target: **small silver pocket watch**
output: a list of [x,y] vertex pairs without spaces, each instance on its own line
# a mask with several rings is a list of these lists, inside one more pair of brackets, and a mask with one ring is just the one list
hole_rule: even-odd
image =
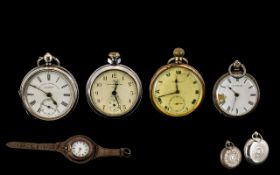
[[252,138],[247,141],[244,147],[244,155],[247,161],[252,164],[259,164],[264,162],[267,158],[269,154],[269,147],[267,143],[263,138],[258,132],[255,132],[252,134]]
[[228,67],[228,72],[220,77],[215,84],[213,90],[213,101],[216,108],[223,114],[228,117],[232,117],[232,118],[246,115],[247,114],[255,109],[259,101],[260,97],[260,90],[257,82],[255,78],[251,75],[247,73],[244,65],[240,61],[236,60]]
[[101,66],[101,67],[94,71],[88,80],[86,87],[86,94],[88,102],[92,109],[97,113],[102,116],[116,118],[130,114],[138,105],[142,97],[142,87],[141,82],[137,74],[133,70],[128,67],[124,65],[120,64],[121,60],[119,52],[110,52],[109,55],[108,62],[109,64]]
[[78,100],[78,87],[75,79],[71,73],[64,68],[60,66],[60,61],[49,53],[46,53],[43,57],[39,57],[37,61],[37,67],[36,67],[29,71],[23,79],[20,87],[19,94],[22,100],[23,105],[27,112],[36,118],[47,121],[51,121],[59,119],[65,116],[71,112],[74,108]]
[[242,157],[241,151],[231,142],[230,141],[226,141],[225,146],[225,148],[223,148],[220,154],[220,161],[223,166],[228,169],[232,169],[236,167],[241,163]]

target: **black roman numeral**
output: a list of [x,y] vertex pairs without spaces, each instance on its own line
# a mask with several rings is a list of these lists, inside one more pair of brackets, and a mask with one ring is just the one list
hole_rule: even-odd
[[42,81],[40,77],[37,77],[37,79],[41,84]]
[[36,100],[34,100],[29,103],[32,107],[36,102]]
[[66,84],[61,87],[62,88],[64,88],[68,86],[68,84]]
[[68,103],[67,103],[63,101],[62,100],[61,104],[66,107],[68,106]]
[[249,101],[248,104],[252,105],[255,104],[251,101]]
[[50,73],[47,73],[47,80],[50,81],[51,77]]

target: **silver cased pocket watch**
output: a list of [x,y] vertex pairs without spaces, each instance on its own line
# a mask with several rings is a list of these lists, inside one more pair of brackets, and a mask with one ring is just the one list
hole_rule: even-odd
[[92,109],[98,114],[102,116],[113,118],[119,118],[128,115],[134,111],[139,104],[141,100],[142,96],[142,86],[141,81],[137,74],[130,68],[124,65],[120,64],[121,60],[119,52],[110,52],[109,55],[108,62],[109,64],[102,66],[93,72],[87,82],[86,88],[86,92],[87,100]]
[[218,111],[219,111],[223,114],[228,117],[234,118],[246,115],[247,114],[255,109],[259,101],[260,97],[260,90],[257,82],[255,78],[251,75],[246,72],[246,67],[237,60],[228,67],[228,72],[220,77],[215,84],[213,90],[213,100],[214,104]]
[[79,93],[77,84],[75,79],[69,71],[64,68],[60,66],[60,61],[55,57],[48,53],[46,53],[43,57],[39,57],[37,61],[37,67],[34,68],[27,73],[22,82],[20,87],[19,94],[22,100],[24,108],[26,109],[27,113],[32,115],[34,117],[46,121],[52,121],[57,120],[64,117],[72,111],[76,105],[78,98]]
[[269,147],[267,143],[263,138],[258,132],[254,132],[252,135],[252,138],[247,141],[244,147],[244,155],[247,161],[252,164],[260,164],[264,162],[267,158],[269,154]]
[[240,150],[231,142],[230,141],[226,141],[225,146],[225,148],[223,148],[220,154],[220,161],[223,166],[228,169],[232,169],[238,166],[241,162],[242,158],[242,154]]

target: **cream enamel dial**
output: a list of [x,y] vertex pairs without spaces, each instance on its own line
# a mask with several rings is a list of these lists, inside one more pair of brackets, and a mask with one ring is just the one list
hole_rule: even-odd
[[[199,106],[203,99],[205,92],[205,87],[204,82],[199,72],[189,65],[179,62],[169,64],[162,67],[156,72],[151,81],[150,86],[150,97],[153,104],[157,110],[166,115],[174,117],[181,117],[187,115],[191,113]],[[175,58],[179,58],[176,53],[180,51],[175,49],[174,54]]]
[[[24,78],[19,91],[25,108],[31,115],[39,119],[48,121],[55,120],[59,119],[67,115],[75,106],[77,101],[78,95],[78,88],[75,80],[73,76],[68,71],[63,68],[59,66],[51,65],[53,66],[47,65],[49,66],[39,66],[31,70]],[[45,57],[48,57],[52,55],[46,54]]]
[[129,68],[123,65],[119,64],[112,64],[117,62],[118,56],[110,65],[106,65],[101,67],[94,72],[89,79],[87,85],[87,98],[90,105],[97,113],[103,116],[112,117],[120,117],[128,114],[136,108],[140,101],[142,94],[142,89],[141,82],[136,73]]
[[84,141],[74,141],[76,142],[72,143],[71,147],[71,151],[73,155],[79,158],[82,158],[88,156],[90,152],[90,147],[88,143]]
[[260,93],[258,85],[256,80],[250,74],[246,73],[241,76],[236,76],[232,74],[227,73],[220,78],[216,83],[213,90],[213,97],[214,103],[217,109],[225,115],[227,116],[234,117],[243,116],[247,114],[253,110],[257,105],[260,97]]

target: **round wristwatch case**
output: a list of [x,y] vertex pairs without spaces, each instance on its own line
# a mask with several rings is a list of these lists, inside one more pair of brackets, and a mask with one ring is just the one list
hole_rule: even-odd
[[51,121],[59,119],[65,116],[71,112],[74,108],[78,100],[78,87],[75,79],[71,73],[60,65],[60,61],[55,57],[48,53],[46,53],[43,57],[39,57],[36,67],[27,73],[22,82],[20,88],[19,93],[23,103],[23,105],[27,112],[36,118],[47,121]]

